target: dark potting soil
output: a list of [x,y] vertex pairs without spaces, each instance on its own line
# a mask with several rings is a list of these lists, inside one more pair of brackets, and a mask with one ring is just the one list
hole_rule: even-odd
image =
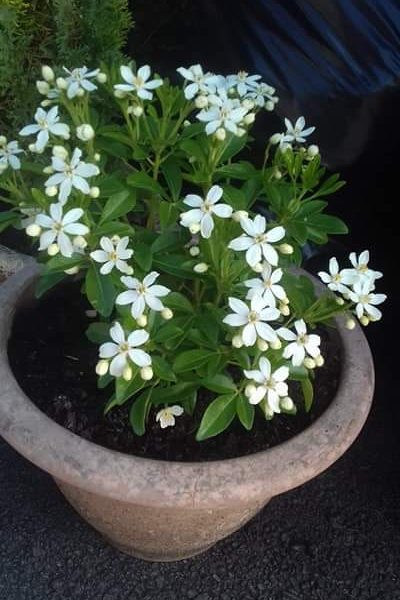
[[59,288],[29,307],[20,310],[16,316],[8,348],[11,367],[22,389],[40,409],[59,424],[88,440],[117,451],[149,458],[186,461],[200,461],[230,458],[263,450],[279,444],[301,432],[320,416],[334,397],[340,376],[340,351],[338,343],[324,330],[318,331],[322,338],[321,350],[325,358],[325,366],[316,370],[315,385],[315,399],[311,410],[308,414],[304,411],[301,391],[296,383],[290,383],[290,394],[298,408],[297,416],[277,415],[270,421],[265,421],[260,411],[256,411],[254,428],[248,433],[236,419],[226,432],[202,442],[195,441],[195,434],[208,400],[208,392],[200,393],[194,416],[184,415],[176,419],[176,426],[161,430],[155,419],[155,408],[150,415],[145,435],[138,437],[133,433],[128,418],[131,401],[120,407],[112,409],[105,417],[103,413],[104,405],[112,393],[111,388],[99,390],[96,382],[95,365],[98,359],[98,348],[86,338],[85,331],[91,321],[85,311],[90,309],[76,284],[68,284]]

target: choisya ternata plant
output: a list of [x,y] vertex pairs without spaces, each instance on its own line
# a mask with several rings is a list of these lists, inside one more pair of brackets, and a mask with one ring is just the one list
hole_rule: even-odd
[[257,409],[269,420],[279,412],[294,414],[297,409],[287,383],[300,380],[307,410],[312,403],[314,370],[324,362],[315,328],[342,313],[350,329],[355,325],[354,314],[364,326],[382,316],[377,306],[386,298],[373,290],[381,273],[368,268],[368,251],[350,255],[351,267],[340,270],[335,257],[330,260],[328,273],[319,273],[328,290],[317,298],[311,279],[292,270],[301,263],[301,248],[305,243],[326,244],[329,235],[347,233],[343,221],[326,213],[326,198],[343,184],[336,175],[326,176],[317,146],[306,144],[313,131],[300,116],[294,124],[286,118],[284,132],[271,135],[259,166],[241,158],[251,143],[250,130],[260,110],[273,110],[278,99],[273,88],[247,72],[224,76],[204,72],[200,65],[177,69],[183,84],[176,86],[152,74],[148,65],[137,69],[133,63],[116,69],[71,68],[56,75],[47,65],[37,86],[44,98],[31,123],[18,132],[28,149],[21,148],[18,141],[0,138],[0,184],[3,201],[12,206],[0,215],[0,227],[11,225],[25,228],[28,235],[37,240],[42,271],[38,296],[71,275],[82,280],[82,290],[99,317],[88,329],[88,337],[99,345],[98,386],[113,386],[105,411],[129,401],[131,426],[137,435],[143,434],[149,418],[156,419],[162,428],[173,425],[183,413],[193,414],[199,392],[208,389],[208,400],[196,435],[199,441],[223,432],[236,417],[250,431]]

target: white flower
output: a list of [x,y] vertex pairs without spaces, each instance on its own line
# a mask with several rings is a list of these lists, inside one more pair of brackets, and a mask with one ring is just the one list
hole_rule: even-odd
[[387,297],[385,294],[379,294],[371,293],[373,284],[369,279],[363,281],[361,280],[354,282],[353,291],[349,291],[349,297],[356,305],[355,311],[358,318],[361,319],[365,312],[371,321],[378,321],[382,316],[381,311],[375,307],[384,302]]
[[277,339],[277,334],[273,328],[265,322],[270,321],[274,321],[280,317],[280,313],[278,309],[272,307],[268,307],[265,301],[257,295],[251,299],[250,307],[241,300],[231,297],[229,299],[229,306],[234,312],[226,316],[223,320],[224,323],[234,327],[243,327],[242,334],[242,339],[245,346],[253,346],[256,342],[258,337],[269,342],[275,342]]
[[2,143],[0,143],[0,174],[9,166],[14,170],[19,170],[21,167],[20,159],[16,156],[24,151],[18,147],[18,142],[14,140],[8,143],[6,139],[2,135]]
[[188,68],[180,67],[176,71],[189,82],[193,82],[185,86],[184,91],[185,98],[189,100],[194,98],[197,94],[202,93],[202,94],[215,93],[216,86],[218,83],[218,76],[208,73],[204,73],[200,64],[196,64]]
[[207,123],[205,130],[208,135],[214,134],[218,128],[223,128],[234,134],[238,135],[240,132],[238,125],[243,119],[247,112],[247,109],[239,105],[237,101],[229,99],[223,90],[218,90],[218,96],[214,95],[212,98],[212,105],[210,109],[201,111],[196,116],[197,119]]
[[182,415],[184,411],[182,407],[178,405],[172,405],[174,406],[169,406],[157,412],[156,417],[156,421],[160,423],[160,427],[164,429],[164,428],[175,425],[175,417]]
[[365,249],[357,258],[357,254],[354,252],[350,253],[349,257],[350,261],[354,268],[352,269],[344,269],[343,271],[351,280],[352,285],[357,281],[369,281],[372,287],[376,279],[383,277],[383,275],[381,272],[373,270],[368,267],[369,260],[370,258],[369,251]]
[[244,285],[249,288],[250,288],[246,297],[250,299],[257,295],[263,298],[268,306],[276,307],[276,298],[281,301],[286,300],[286,293],[283,287],[277,283],[282,279],[283,273],[281,269],[275,269],[273,272],[269,263],[264,262],[262,268],[261,277],[244,281]]
[[36,112],[34,118],[37,124],[26,125],[19,133],[19,135],[24,136],[38,134],[35,145],[37,152],[42,152],[49,142],[49,133],[61,137],[65,139],[69,139],[69,126],[63,123],[59,123],[58,106],[54,106],[47,112],[39,107]]
[[315,129],[313,126],[306,129],[304,129],[305,125],[305,120],[303,116],[302,116],[297,119],[294,126],[289,119],[285,118],[286,131],[283,138],[282,142],[293,142],[302,143],[306,141],[306,137],[313,133]]
[[45,187],[59,186],[59,194],[58,199],[64,205],[74,187],[86,195],[90,193],[90,186],[85,179],[99,174],[99,168],[95,165],[81,161],[82,151],[76,147],[73,153],[70,161],[61,158],[57,156],[52,156],[52,167],[56,173],[47,179],[45,183]]
[[78,95],[80,90],[91,92],[97,89],[97,86],[89,80],[98,76],[100,69],[91,70],[90,72],[86,66],[70,70],[64,67],[63,68],[68,75],[65,79],[67,86],[67,97],[71,99]]
[[283,352],[283,357],[287,359],[292,358],[292,364],[295,366],[301,366],[307,354],[314,358],[320,355],[320,348],[319,348],[321,340],[319,335],[313,334],[308,334],[304,320],[301,319],[294,322],[296,333],[289,329],[282,327],[277,330],[277,334],[283,339],[290,342],[285,348]]
[[223,194],[223,190],[219,185],[215,185],[210,188],[205,199],[193,194],[186,195],[183,202],[187,205],[194,208],[181,214],[181,225],[190,228],[191,225],[198,224],[200,227],[200,232],[203,238],[209,239],[214,228],[213,214],[222,218],[228,218],[232,215],[233,209],[227,204],[217,204]]
[[89,228],[85,225],[77,221],[83,216],[84,212],[81,208],[76,208],[69,210],[63,217],[63,210],[61,202],[55,204],[51,204],[49,209],[50,215],[42,214],[37,215],[35,223],[43,228],[49,230],[41,234],[39,250],[43,250],[47,248],[56,241],[62,255],[66,257],[71,257],[74,251],[74,247],[68,235],[83,236],[89,232]]
[[144,277],[142,282],[135,278],[127,276],[120,277],[122,282],[129,289],[119,294],[116,299],[116,304],[121,305],[131,304],[131,314],[136,319],[140,317],[144,312],[146,305],[151,309],[155,311],[161,311],[165,308],[159,298],[167,295],[170,291],[167,287],[160,285],[152,285],[160,274],[154,271]]
[[280,413],[280,398],[287,397],[288,393],[288,387],[285,382],[289,375],[289,368],[285,366],[280,367],[272,372],[270,361],[265,357],[261,357],[259,361],[259,370],[244,370],[244,373],[247,378],[259,384],[254,391],[249,397],[250,404],[257,404],[266,397],[269,408],[275,413]]
[[255,219],[244,218],[240,221],[242,229],[247,232],[229,243],[228,247],[236,251],[246,251],[246,260],[249,265],[253,267],[262,260],[263,256],[268,263],[274,266],[278,265],[278,254],[271,244],[280,241],[285,235],[285,230],[282,226],[278,226],[266,231],[266,219],[260,215],[256,215]]
[[123,329],[119,322],[115,322],[110,329],[110,336],[113,342],[107,342],[101,345],[99,349],[99,355],[101,359],[111,359],[110,370],[110,374],[116,377],[122,376],[125,367],[129,366],[129,360],[139,367],[145,367],[151,365],[151,357],[145,352],[137,347],[147,342],[149,338],[148,332],[142,329],[135,330],[129,334],[127,338]]
[[271,106],[269,103],[271,103],[273,107],[278,101],[278,97],[274,96],[276,90],[272,87],[265,83],[261,82],[256,84],[253,89],[246,94],[246,98],[250,98],[254,100],[255,104],[260,107],[268,106],[269,109]]
[[41,213],[41,209],[36,207],[24,207],[20,206],[19,209],[22,214],[25,215],[25,218],[21,218],[21,226],[26,229],[29,225],[34,224],[36,220],[36,216]]
[[354,279],[353,270],[349,269],[345,269],[339,272],[339,267],[337,259],[333,256],[329,261],[329,273],[323,272],[319,272],[318,274],[321,279],[332,291],[336,291],[346,295],[349,291],[347,286],[353,283]]
[[261,79],[261,75],[250,75],[245,71],[240,71],[235,75],[228,75],[226,84],[228,88],[236,87],[239,96],[243,96],[249,91],[255,89],[258,84],[258,80]]
[[115,266],[120,271],[124,273],[131,274],[133,269],[125,262],[133,256],[133,249],[127,249],[129,242],[129,238],[128,236],[115,240],[103,236],[100,240],[101,249],[91,252],[90,256],[97,262],[103,263],[100,269],[100,273],[104,275],[109,274]]
[[134,74],[131,68],[127,66],[120,66],[121,77],[128,83],[114,85],[114,89],[124,92],[135,92],[139,98],[150,100],[153,98],[153,94],[150,90],[157,88],[163,84],[162,79],[155,79],[148,81],[151,75],[151,71],[150,66],[146,65],[139,68],[136,74]]

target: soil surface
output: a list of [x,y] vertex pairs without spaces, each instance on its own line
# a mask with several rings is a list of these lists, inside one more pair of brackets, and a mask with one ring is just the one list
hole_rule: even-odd
[[258,409],[253,429],[248,433],[236,419],[224,434],[199,443],[194,438],[203,413],[210,399],[208,392],[200,392],[194,416],[185,415],[176,419],[176,426],[162,430],[155,420],[156,408],[151,409],[146,433],[141,438],[134,434],[129,423],[129,411],[132,401],[128,401],[124,406],[112,409],[107,415],[103,414],[104,405],[112,393],[112,385],[103,390],[97,389],[97,378],[94,368],[98,358],[98,347],[86,338],[85,331],[91,321],[86,315],[87,306],[77,284],[67,284],[17,314],[9,344],[9,359],[16,377],[23,390],[41,410],[58,423],[77,434],[100,445],[126,453],[158,459],[190,461],[224,459],[260,451],[281,443],[299,433],[313,422],[323,412],[334,396],[340,375],[340,362],[338,346],[324,329],[320,332],[322,339],[322,353],[326,358],[325,366],[315,371],[315,401],[309,414],[304,411],[302,394],[297,383],[290,383],[290,394],[299,409],[297,415],[277,415],[270,421],[266,421]]

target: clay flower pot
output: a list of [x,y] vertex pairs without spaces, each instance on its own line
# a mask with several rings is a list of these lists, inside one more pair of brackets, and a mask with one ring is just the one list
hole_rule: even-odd
[[79,514],[120,550],[148,560],[159,561],[179,560],[202,552],[243,525],[267,504],[272,497],[296,487],[316,476],[338,459],[355,440],[368,415],[373,393],[374,372],[371,354],[366,339],[359,327],[349,333],[339,321],[337,325],[342,349],[343,362],[341,378],[336,397],[320,418],[300,434],[271,449],[235,459],[198,463],[184,463],[138,458],[107,449],[83,439],[53,422],[34,405],[19,387],[9,367],[7,356],[7,340],[15,311],[20,303],[31,298],[33,285],[38,277],[38,266],[29,258],[20,270],[0,284],[0,433],[22,455],[52,475],[60,489]]

